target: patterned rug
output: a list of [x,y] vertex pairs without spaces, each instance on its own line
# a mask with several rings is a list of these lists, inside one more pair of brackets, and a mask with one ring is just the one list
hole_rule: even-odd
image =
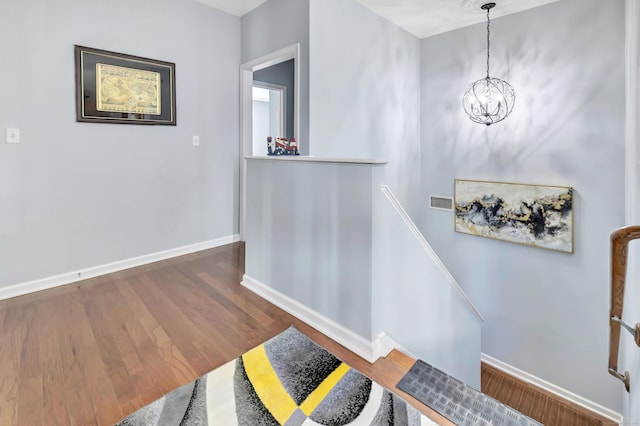
[[130,415],[117,426],[224,425],[244,425],[248,426],[269,425],[383,425],[422,426],[435,424],[400,398],[342,362],[333,355],[313,342],[292,326],[282,333],[231,362],[170,393]]

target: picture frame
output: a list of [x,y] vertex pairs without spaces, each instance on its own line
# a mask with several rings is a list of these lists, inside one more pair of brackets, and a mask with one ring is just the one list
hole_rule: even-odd
[[564,186],[553,186],[455,179],[454,184],[454,216],[456,232],[479,236],[546,249],[567,253],[573,253],[574,230],[573,211],[574,187]]
[[75,45],[76,85],[76,109],[78,122],[157,125],[176,125],[176,108],[175,63],[168,62],[98,49]]

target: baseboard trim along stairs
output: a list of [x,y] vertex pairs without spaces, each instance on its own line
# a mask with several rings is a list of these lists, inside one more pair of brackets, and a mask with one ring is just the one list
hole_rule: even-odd
[[239,234],[229,236],[207,241],[149,254],[93,267],[84,268],[74,271],[50,277],[44,278],[0,288],[0,300],[7,299],[80,281],[106,274],[116,272],[135,267],[142,266],[147,264],[217,247],[239,241]]
[[257,294],[268,301],[301,320],[342,345],[366,360],[372,363],[381,356],[377,353],[374,353],[374,347],[382,348],[389,345],[385,343],[371,344],[373,343],[323,315],[295,300],[277,291],[263,283],[245,274],[241,283],[245,287]]
[[481,357],[482,362],[515,378],[521,381],[532,385],[576,405],[601,416],[611,420],[617,424],[623,424],[623,415],[574,393],[524,371],[483,353],[482,352]]
[[[387,356],[393,349],[397,349],[415,359],[416,357],[405,350],[392,337],[382,333],[376,337],[374,341],[367,340],[297,301],[277,291],[263,283],[245,274],[241,284],[255,293],[316,329],[373,364],[376,359]],[[618,424],[622,424],[622,415],[569,391],[509,365],[485,354],[481,354],[481,361],[516,378],[549,392],[571,403],[575,404],[612,421]]]

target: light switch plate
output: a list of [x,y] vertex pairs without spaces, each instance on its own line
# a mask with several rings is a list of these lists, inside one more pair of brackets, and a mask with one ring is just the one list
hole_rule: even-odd
[[193,146],[198,146],[200,145],[200,141],[199,136],[193,136]]
[[6,131],[6,143],[12,143],[17,144],[15,143],[20,143],[20,129],[18,128],[7,128]]

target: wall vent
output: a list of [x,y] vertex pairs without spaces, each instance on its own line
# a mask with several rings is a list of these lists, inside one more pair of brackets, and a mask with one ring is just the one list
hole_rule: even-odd
[[430,208],[449,211],[453,211],[453,199],[450,197],[439,196],[435,196],[431,195],[429,198],[429,204]]

